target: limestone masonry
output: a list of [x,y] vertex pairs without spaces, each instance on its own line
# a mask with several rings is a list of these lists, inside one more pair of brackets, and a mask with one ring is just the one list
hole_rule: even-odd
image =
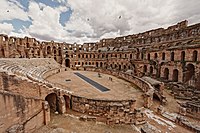
[[[0,106],[0,132],[6,132],[10,133],[17,132],[32,132],[43,125],[47,125],[51,119],[50,114],[56,112],[64,115],[69,109],[86,115],[79,119],[92,120],[109,124],[133,124],[138,125],[146,123],[145,108],[150,109],[154,104],[155,97],[164,108],[168,103],[168,99],[164,91],[166,90],[170,91],[174,101],[179,99],[178,106],[178,115],[173,121],[184,127],[196,132],[200,132],[200,127],[195,126],[182,117],[200,120],[200,28],[200,24],[188,26],[188,22],[185,20],[167,28],[168,29],[161,28],[148,31],[142,33],[119,37],[102,39],[98,42],[79,44],[58,43],[53,41],[49,42],[41,42],[33,38],[24,37],[26,38],[9,37],[3,34],[0,35]],[[123,79],[134,85],[141,90],[142,99],[137,99],[136,96],[126,98],[121,97],[118,99],[107,98],[110,94],[101,94],[95,90],[91,90],[97,95],[104,95],[99,98],[91,97],[78,92],[71,86],[60,83],[53,82],[48,79],[49,78],[72,70],[76,70],[96,72],[100,74],[110,75],[109,79],[112,83],[112,76]],[[162,107],[158,107],[158,113],[169,119],[171,118],[162,112]],[[143,126],[141,132],[149,132]]]

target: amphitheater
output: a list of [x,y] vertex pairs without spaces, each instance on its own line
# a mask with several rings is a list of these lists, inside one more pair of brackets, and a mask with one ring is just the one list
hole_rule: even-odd
[[78,118],[81,123],[89,122],[98,123],[102,125],[114,126],[129,125],[134,129],[127,131],[147,133],[154,132],[172,132],[177,133],[188,132],[200,132],[200,32],[200,24],[189,25],[186,20],[168,27],[156,29],[137,34],[112,38],[108,38],[92,43],[77,44],[59,43],[53,41],[47,42],[41,42],[29,37],[19,38],[0,34],[0,105],[1,109],[0,114],[0,132],[15,133],[20,133],[41,132],[40,128],[50,125],[55,114],[65,117],[70,115]]

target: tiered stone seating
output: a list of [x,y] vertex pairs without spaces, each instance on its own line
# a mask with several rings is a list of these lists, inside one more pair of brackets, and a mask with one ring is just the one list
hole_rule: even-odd
[[3,58],[5,59],[0,59],[0,68],[1,70],[9,72],[17,75],[22,76],[33,79],[34,80],[41,81],[43,80],[42,75],[50,70],[57,69],[61,66],[54,60],[52,59],[15,59],[7,59]]

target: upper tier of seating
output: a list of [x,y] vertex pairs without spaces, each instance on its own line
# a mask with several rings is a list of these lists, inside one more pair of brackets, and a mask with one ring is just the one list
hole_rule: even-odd
[[44,73],[45,73],[51,70],[59,69],[61,67],[54,59],[46,58],[34,59],[30,59],[10,58],[2,58],[4,59],[0,59],[0,70],[15,74],[19,76],[26,77],[33,80],[42,81]]

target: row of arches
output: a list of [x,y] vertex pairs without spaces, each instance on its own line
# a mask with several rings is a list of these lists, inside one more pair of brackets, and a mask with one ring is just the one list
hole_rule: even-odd
[[[198,54],[199,54],[197,50],[195,50],[192,52],[192,56],[191,59],[187,59],[189,61],[194,61],[194,62],[198,61]],[[158,57],[158,53],[154,53],[154,57],[152,58],[150,53],[147,54],[147,59],[149,60],[154,59],[158,59],[159,55]],[[186,55],[185,51],[181,51],[181,56],[179,60],[181,61],[185,61],[186,60]],[[173,51],[171,52],[170,53],[170,61],[175,61],[175,54],[177,54]],[[162,60],[166,60],[166,53],[164,52],[161,53],[161,58],[160,59]],[[141,59],[143,59],[142,57]]]
[[[182,78],[183,76],[182,81],[179,81],[179,77],[180,73],[178,69],[174,69],[172,73],[172,81],[177,82],[181,82],[185,83],[190,80],[194,80],[194,78],[193,78],[195,75],[195,67],[193,64],[189,64],[186,66],[186,70],[184,71],[183,72]],[[170,73],[168,68],[165,68],[164,71],[164,77],[162,77],[166,80],[169,80],[169,75]]]
[[125,54],[113,54],[109,53],[99,54],[94,54],[90,53],[86,54],[85,53],[83,54],[78,54],[77,58],[78,57],[79,59],[86,58],[86,59],[90,58],[88,59],[93,58],[113,58],[111,57],[120,58],[128,58],[132,59],[133,58],[133,54],[132,53],[128,54],[129,53]]
[[[182,73],[181,71],[177,69],[173,69],[171,72],[171,74],[169,68],[167,68],[167,67],[162,70],[164,70],[161,75],[163,75],[163,77],[162,78],[167,81],[180,82],[186,83],[187,82],[190,80],[194,80],[195,70],[195,66],[192,64],[187,64],[185,68],[185,71],[184,69]],[[151,77],[153,75],[155,70],[153,66],[149,66],[149,70],[148,72],[147,65],[144,65],[143,68],[143,72],[146,76],[147,72]],[[182,81],[180,81],[179,77],[181,73],[182,75]]]

